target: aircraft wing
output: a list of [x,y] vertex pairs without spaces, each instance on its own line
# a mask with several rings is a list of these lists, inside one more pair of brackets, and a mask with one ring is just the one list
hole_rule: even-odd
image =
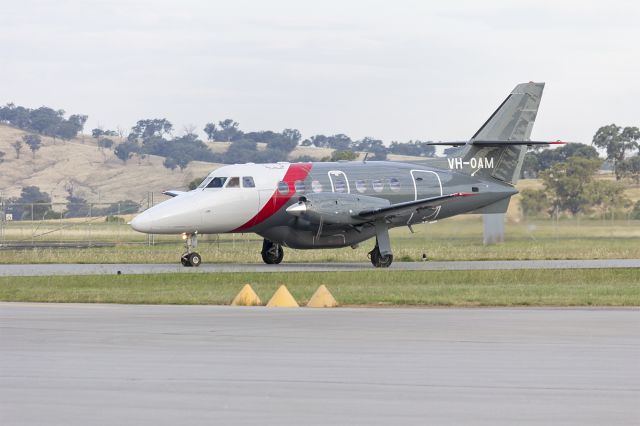
[[410,214],[414,212],[418,212],[423,209],[435,207],[456,198],[476,195],[472,193],[464,193],[460,192],[446,195],[399,203],[367,210],[359,211],[354,217],[369,219],[373,220],[387,218],[391,216],[404,215]]
[[171,197],[175,197],[186,193],[186,191],[172,190],[166,190],[168,191],[163,191],[162,194],[167,195]]

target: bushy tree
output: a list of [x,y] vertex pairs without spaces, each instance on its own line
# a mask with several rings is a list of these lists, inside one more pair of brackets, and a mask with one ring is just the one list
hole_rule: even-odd
[[160,119],[147,119],[139,120],[131,129],[129,136],[129,140],[141,139],[144,143],[155,138],[162,138],[172,132],[174,125],[165,118]]
[[522,212],[525,217],[537,216],[548,210],[550,205],[545,189],[525,189],[520,192],[521,199],[520,204]]
[[636,183],[640,183],[640,154],[624,160],[618,164],[618,169],[620,176],[632,179]]
[[625,186],[621,183],[617,181],[598,180],[594,180],[585,185],[585,196],[588,201],[590,207],[599,209],[602,214],[613,209],[624,207],[624,206],[629,204],[629,201],[624,194]]
[[622,176],[618,165],[625,160],[626,155],[638,148],[640,140],[640,129],[637,127],[628,127],[622,128],[614,124],[610,124],[599,128],[593,138],[592,143],[597,147],[606,150],[607,158],[613,161],[616,178],[618,181]]
[[389,152],[393,154],[400,155],[414,156],[429,157],[433,157],[435,154],[435,147],[429,144],[429,142],[424,142],[418,140],[414,141],[410,141],[406,143],[392,142],[389,148]]
[[125,163],[136,153],[140,153],[140,147],[136,142],[132,141],[126,141],[116,146],[114,153],[117,157]]
[[586,191],[587,186],[592,182],[594,173],[598,170],[602,162],[600,159],[590,159],[579,157],[571,157],[565,162],[555,164],[548,170],[541,173],[541,176],[546,189],[550,195],[552,200],[552,206],[562,211],[568,211],[575,215],[580,212],[584,212],[586,206],[590,203]]
[[546,170],[557,163],[566,161],[569,157],[581,157],[591,159],[595,159],[599,158],[598,152],[594,147],[578,143],[569,143],[554,149],[544,149],[539,147],[532,150],[528,151],[525,157],[520,177],[527,178],[537,177],[541,171]]
[[34,158],[37,151],[41,148],[42,144],[42,142],[40,136],[33,134],[27,134],[22,137],[23,141],[29,148],[32,152]]
[[15,220],[40,220],[55,217],[51,207],[51,198],[49,194],[41,191],[39,187],[35,186],[28,186],[21,189],[21,194],[19,198],[14,198],[9,200],[10,208],[8,209],[10,213],[12,213]]
[[22,141],[20,140],[16,140],[16,141],[11,144],[11,145],[15,151],[16,155],[16,159],[19,159],[21,151],[24,145]]
[[357,158],[357,154],[353,151],[349,150],[343,150],[341,151],[334,151],[331,156],[329,160],[330,161],[352,161],[356,159]]

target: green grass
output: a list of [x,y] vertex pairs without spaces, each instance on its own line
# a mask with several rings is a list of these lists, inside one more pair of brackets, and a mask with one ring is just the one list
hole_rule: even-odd
[[[624,221],[564,220],[557,224],[548,220],[506,224],[506,242],[488,247],[482,244],[482,219],[476,216],[464,216],[435,223],[415,226],[416,234],[411,234],[406,227],[393,229],[391,235],[395,258],[404,261],[421,261],[423,252],[432,260],[584,259],[629,258],[640,258],[640,221]],[[72,239],[82,241],[111,241],[120,243],[113,247],[74,249],[0,250],[0,263],[177,263],[182,251],[182,242],[179,236],[157,236],[155,240],[162,244],[151,246],[144,243],[146,236],[131,231],[126,225],[115,225],[111,228],[107,225],[99,225],[90,230],[75,230]],[[206,263],[261,263],[260,253],[261,241],[259,236],[252,234],[235,234],[237,235],[203,236],[197,250]],[[299,250],[285,249],[285,262],[343,262],[366,261],[367,252],[374,246],[371,239],[356,249],[349,248],[326,250]],[[5,233],[8,241],[15,237],[18,229],[25,233],[22,239],[28,241],[27,224],[19,223]],[[56,233],[46,234],[53,241]],[[46,230],[43,225],[37,232]]]
[[221,273],[97,276],[6,277],[0,278],[0,301],[159,304],[228,304],[245,283],[251,284],[265,304],[280,284],[286,284],[296,299],[303,305],[320,284],[326,284],[341,305],[405,305],[428,306],[640,306],[640,272],[636,269],[572,270],[459,271],[436,271],[430,272],[378,270],[354,272],[301,273],[249,273],[245,274]]

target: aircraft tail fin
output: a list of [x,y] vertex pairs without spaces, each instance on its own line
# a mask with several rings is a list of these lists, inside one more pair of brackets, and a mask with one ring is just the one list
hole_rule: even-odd
[[[460,159],[454,159],[455,163],[448,159],[451,167],[461,163],[461,172],[486,177],[490,176],[509,183],[515,183],[519,177],[527,146],[535,120],[545,83],[535,83],[531,82],[517,85],[509,95],[473,136],[467,144]],[[546,142],[533,142],[538,144]]]

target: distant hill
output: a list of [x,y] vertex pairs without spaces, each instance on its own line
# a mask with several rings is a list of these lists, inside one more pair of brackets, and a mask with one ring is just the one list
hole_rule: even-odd
[[106,150],[98,148],[96,140],[89,136],[79,137],[67,142],[42,136],[42,148],[37,151],[35,160],[27,146],[23,147],[20,158],[16,159],[15,151],[11,144],[22,137],[27,132],[5,125],[0,125],[0,151],[5,152],[4,162],[0,164],[0,191],[4,197],[19,196],[22,187],[33,185],[50,194],[53,202],[66,202],[67,192],[65,188],[72,184],[76,194],[92,202],[131,199],[135,201],[145,200],[148,192],[158,192],[173,188],[185,188],[191,180],[205,175],[221,165],[201,162],[193,162],[182,172],[178,169],[171,171],[162,165],[164,158],[156,156],[148,156],[143,159],[134,157],[125,164],[114,156],[112,149]]
[[[149,155],[144,158],[134,157],[125,164],[113,155],[113,149],[101,149],[93,137],[86,135],[67,141],[42,136],[42,148],[37,151],[35,160],[27,146],[22,147],[20,158],[16,160],[15,151],[11,145],[28,132],[9,126],[0,124],[0,151],[5,152],[4,162],[0,163],[0,192],[5,197],[19,196],[22,188],[26,186],[38,186],[41,190],[50,194],[53,202],[66,202],[67,193],[66,188],[73,184],[75,194],[91,202],[110,202],[127,199],[146,202],[147,192],[159,192],[169,189],[185,189],[193,179],[203,177],[222,165],[213,163],[199,162],[191,162],[183,172],[178,169],[171,171],[163,166],[164,157]],[[290,155],[291,160],[306,155],[317,160],[331,155],[332,149],[298,146]],[[225,152],[230,143],[208,141],[207,145],[215,152]],[[415,158],[389,154],[388,159],[393,160],[403,160]],[[258,149],[263,149],[265,144],[259,144]]]

